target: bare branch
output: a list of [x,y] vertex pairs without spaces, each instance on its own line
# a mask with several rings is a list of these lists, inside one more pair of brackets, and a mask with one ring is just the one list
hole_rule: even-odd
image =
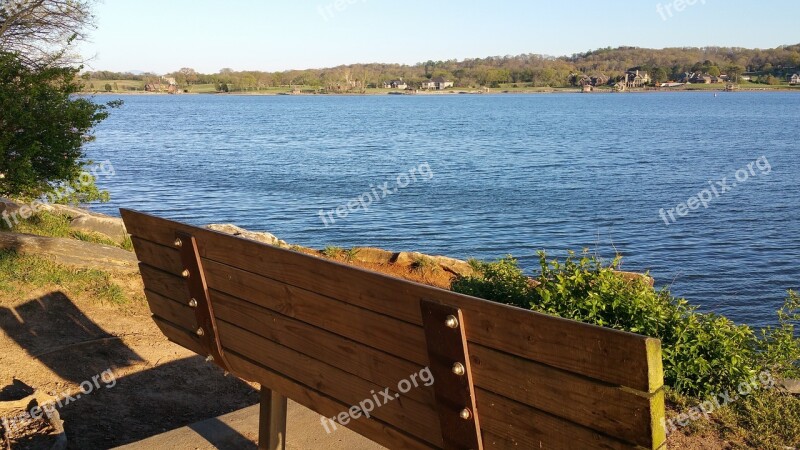
[[94,17],[91,13],[91,7],[95,0],[0,0],[0,51],[18,53],[25,62],[31,65],[44,66],[56,63],[71,64],[79,62],[76,57],[67,53],[72,42],[86,40],[86,31],[94,26]]

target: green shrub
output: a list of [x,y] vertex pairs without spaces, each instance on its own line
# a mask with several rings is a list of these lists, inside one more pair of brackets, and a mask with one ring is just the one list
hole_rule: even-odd
[[32,68],[19,54],[0,52],[0,110],[3,114],[0,123],[0,196],[27,197],[34,198],[51,192],[61,183],[74,183],[85,168],[83,145],[93,140],[92,129],[107,117],[109,108],[118,107],[122,102],[116,101],[102,105],[76,95],[81,89],[80,83],[74,80],[80,69],[71,67],[50,67]]
[[658,338],[662,341],[665,383],[679,393],[695,396],[704,396],[732,388],[763,370],[770,370],[778,374],[795,373],[800,352],[800,343],[794,337],[793,320],[797,320],[800,301],[791,291],[785,306],[779,313],[780,326],[762,330],[757,334],[748,325],[737,325],[725,317],[710,313],[700,313],[684,299],[672,297],[668,290],[655,290],[644,277],[634,278],[620,276],[617,270],[620,258],[607,265],[587,253],[577,256],[571,252],[563,262],[558,260],[548,261],[544,252],[539,252],[541,273],[533,279],[526,276],[515,259],[510,256],[492,263],[472,262],[478,275],[454,279],[451,287],[454,291],[579,321]]
[[335,259],[340,257],[344,252],[344,248],[336,246],[328,245],[320,252],[325,256],[329,258]]

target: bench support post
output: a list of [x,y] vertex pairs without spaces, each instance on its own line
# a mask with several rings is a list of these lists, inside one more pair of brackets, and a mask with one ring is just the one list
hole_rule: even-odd
[[280,394],[262,385],[260,392],[260,408],[259,427],[258,450],[284,450],[286,445],[287,398]]
[[472,377],[463,315],[460,309],[422,299],[420,304],[426,341],[430,364],[429,368],[435,380],[433,385],[443,441],[445,450],[483,450],[482,439]]

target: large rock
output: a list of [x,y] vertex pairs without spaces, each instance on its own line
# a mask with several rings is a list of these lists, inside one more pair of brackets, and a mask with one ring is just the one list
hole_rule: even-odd
[[63,238],[56,238],[4,232],[0,232],[0,250],[15,250],[18,254],[37,256],[48,258],[58,263],[75,267],[128,272],[136,272],[138,269],[136,256],[132,253],[116,247]]
[[108,237],[114,242],[121,243],[125,240],[128,234],[123,221],[119,218],[97,215],[82,215],[73,218],[70,224],[71,229],[80,231],[98,233]]
[[416,261],[423,259],[429,260],[445,271],[461,276],[468,276],[474,273],[472,267],[465,261],[443,256],[433,256],[427,255],[417,252],[399,252],[393,256],[392,263],[402,266],[411,266]]
[[279,239],[271,233],[265,232],[252,232],[231,224],[210,224],[205,227],[211,230],[244,238],[276,246],[285,247],[289,246],[286,242]]
[[391,262],[400,266],[411,266],[414,262],[424,258],[429,258],[428,256],[418,252],[398,252],[400,253],[395,253]]
[[361,262],[375,264],[390,264],[395,254],[389,251],[377,248],[365,247],[354,248],[355,252],[354,259]]
[[459,276],[469,276],[474,274],[472,266],[465,261],[453,258],[442,256],[433,256],[429,257],[444,270]]
[[[70,229],[78,231],[97,233],[102,235],[117,243],[123,243],[128,235],[124,224],[121,218],[117,218],[67,205],[51,204],[45,204],[39,203],[35,205],[37,211],[44,211],[53,214],[67,217],[70,221]],[[0,215],[5,211],[9,214],[19,213],[20,208],[27,207],[29,213],[31,208],[27,205],[22,205],[8,199],[0,198]]]

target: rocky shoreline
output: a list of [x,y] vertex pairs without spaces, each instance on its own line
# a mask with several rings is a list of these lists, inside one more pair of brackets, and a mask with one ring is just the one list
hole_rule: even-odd
[[[0,232],[0,250],[12,249],[22,254],[46,255],[63,264],[85,268],[106,269],[124,271],[137,271],[137,261],[134,254],[119,248],[66,238],[56,238],[15,233],[12,226],[10,232]],[[472,266],[466,261],[439,255],[428,255],[417,252],[396,252],[370,247],[353,248],[347,252],[348,262],[406,267],[412,267],[423,262],[434,270],[440,269],[455,276],[467,276],[473,274]],[[68,217],[71,230],[97,234],[119,244],[129,238],[122,219],[71,206],[59,205],[39,205],[37,210]],[[287,243],[269,232],[256,232],[247,230],[232,224],[208,224],[205,228],[215,231],[259,242],[305,253],[324,256],[324,251]],[[0,213],[3,217],[30,216],[24,210],[27,206],[8,199],[0,198]]]

